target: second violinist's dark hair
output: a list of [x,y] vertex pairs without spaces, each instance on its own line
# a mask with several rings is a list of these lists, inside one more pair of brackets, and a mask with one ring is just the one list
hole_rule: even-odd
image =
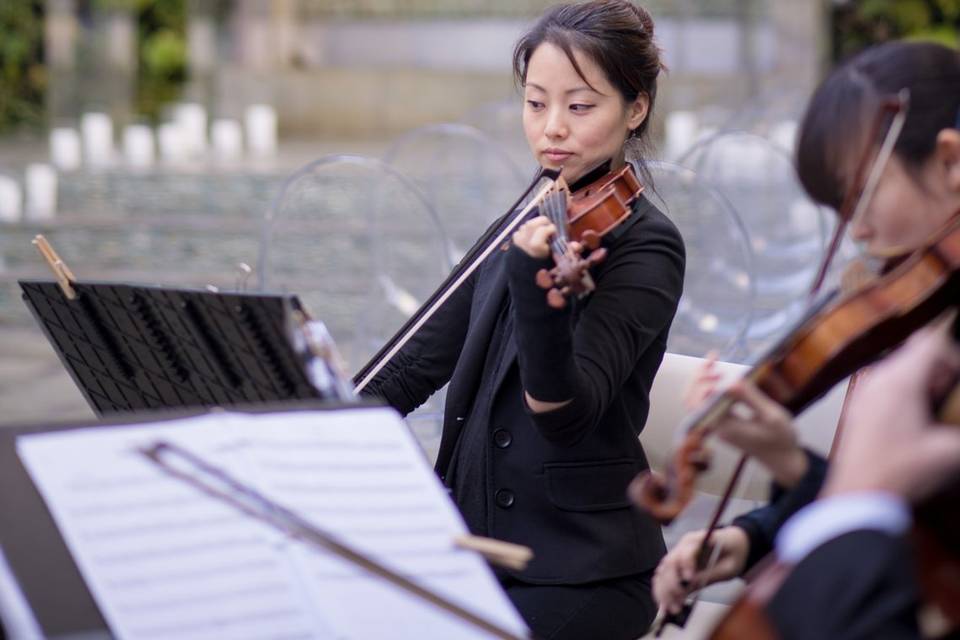
[[832,72],[812,96],[803,120],[797,146],[797,171],[803,187],[815,201],[836,208],[840,206],[855,166],[866,148],[879,145],[887,131],[884,127],[879,133],[879,139],[867,140],[871,126],[885,98],[896,96],[903,89],[909,90],[909,104],[904,127],[893,150],[909,171],[916,171],[934,152],[937,134],[943,129],[960,126],[957,121],[960,110],[960,51],[938,44],[919,42],[892,42],[866,49]]
[[574,55],[574,50],[579,50],[591,58],[600,67],[628,104],[634,102],[641,94],[649,97],[649,110],[643,122],[629,137],[638,139],[642,145],[653,112],[657,89],[657,78],[663,66],[660,59],[660,50],[653,41],[654,22],[644,9],[625,0],[593,0],[574,4],[562,4],[551,7],[517,43],[513,56],[513,68],[516,81],[522,86],[525,82],[528,63],[534,51],[543,43],[549,42],[562,49],[578,74],[589,85]]

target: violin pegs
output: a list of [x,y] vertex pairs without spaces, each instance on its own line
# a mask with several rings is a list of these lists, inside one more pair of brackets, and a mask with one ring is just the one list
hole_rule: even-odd
[[691,454],[690,459],[690,464],[700,473],[707,471],[711,465],[713,455],[711,450],[706,448],[701,448]]
[[563,309],[567,304],[565,296],[560,291],[555,288],[551,288],[547,294],[547,302],[550,307],[556,309]]
[[598,263],[603,261],[607,256],[608,252],[606,248],[601,247],[591,252],[590,256],[587,258],[590,262],[591,266]]
[[593,229],[589,229],[584,231],[580,239],[581,243],[589,250],[597,250],[600,246],[600,236]]
[[549,290],[554,287],[554,280],[548,269],[541,269],[536,273],[535,283],[541,288]]

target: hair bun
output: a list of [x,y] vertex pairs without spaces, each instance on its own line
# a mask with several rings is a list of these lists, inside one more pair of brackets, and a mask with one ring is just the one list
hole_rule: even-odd
[[651,39],[654,35],[654,28],[655,30],[654,22],[648,11],[642,7],[632,2],[628,2],[628,3],[640,21],[644,31]]

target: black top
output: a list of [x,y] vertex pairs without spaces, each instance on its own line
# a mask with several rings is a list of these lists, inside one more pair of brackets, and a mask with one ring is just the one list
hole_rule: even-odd
[[827,462],[823,457],[805,449],[808,461],[808,469],[795,488],[789,491],[772,482],[770,503],[739,516],[733,520],[732,524],[744,530],[749,540],[749,549],[744,571],[748,571],[773,550],[776,536],[779,530],[792,515],[815,500],[823,484],[827,470]]
[[818,547],[796,565],[776,594],[766,606],[766,611],[779,638],[786,640],[817,640],[828,638],[836,640],[915,639],[922,637],[918,628],[919,590],[913,560],[914,549],[907,538],[870,530],[860,530],[844,534]]
[[[649,516],[631,508],[625,489],[635,475],[649,467],[638,438],[648,415],[650,387],[665,352],[668,332],[681,294],[685,257],[680,233],[664,215],[641,196],[635,204],[630,218],[605,237],[610,255],[592,271],[597,290],[562,312],[551,312],[531,276],[538,265],[525,261],[521,251],[495,251],[366,387],[365,393],[379,396],[406,415],[449,380],[443,430],[436,469],[463,496],[460,479],[486,469],[485,483],[470,481],[484,496],[485,527],[470,523],[492,536],[530,546],[536,555],[526,570],[515,577],[532,583],[575,584],[633,574],[653,568],[665,552],[660,527]],[[532,414],[523,400],[524,388],[539,400],[571,399],[568,405],[552,412]],[[473,462],[477,444],[489,457],[489,467],[456,468],[468,455]],[[503,312],[508,295],[514,306],[512,314]],[[490,366],[492,345],[501,362]],[[552,347],[542,348],[545,335]]]
[[[491,461],[488,443],[492,434],[488,433],[489,416],[484,415],[479,410],[471,413],[457,442],[447,475],[447,483],[470,531],[477,535],[488,536],[487,525],[487,496]],[[512,322],[510,297],[507,297],[498,324],[506,329],[503,333],[496,333],[491,339],[479,394],[474,407],[481,409],[490,405],[490,394],[494,388],[492,382],[499,375],[501,368],[513,366],[514,362],[507,362],[504,356]],[[508,445],[503,431],[497,434],[496,446]]]

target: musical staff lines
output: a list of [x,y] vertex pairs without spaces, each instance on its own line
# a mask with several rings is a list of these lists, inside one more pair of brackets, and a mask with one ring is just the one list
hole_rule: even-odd
[[398,416],[388,409],[361,408],[341,411],[296,411],[271,414],[217,414],[153,424],[79,430],[29,436],[18,439],[18,450],[47,504],[99,606],[117,638],[391,638],[445,637],[482,638],[489,636],[451,614],[392,585],[330,553],[308,545],[155,467],[143,452],[156,442],[168,442],[254,488],[259,494],[395,572],[523,636],[525,627],[480,557],[454,546],[453,537],[466,532],[461,519]]

